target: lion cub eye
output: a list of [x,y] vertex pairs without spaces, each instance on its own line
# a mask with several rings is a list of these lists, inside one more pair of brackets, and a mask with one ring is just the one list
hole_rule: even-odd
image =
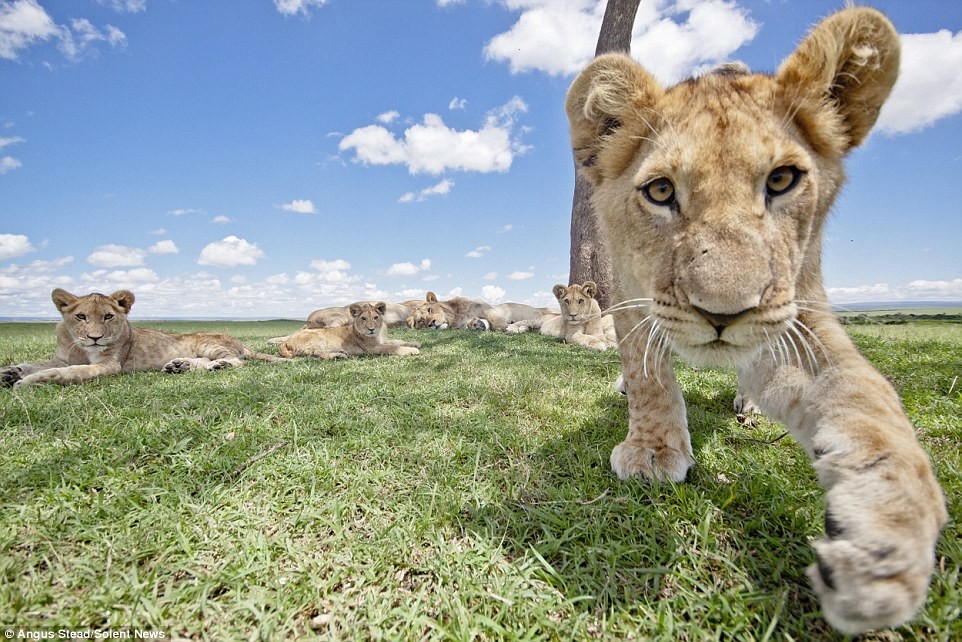
[[803,172],[794,166],[782,166],[773,170],[769,175],[766,182],[766,189],[769,197],[785,194],[796,186]]
[[672,182],[666,178],[657,178],[647,183],[641,187],[641,191],[650,202],[656,205],[663,206],[671,205],[675,200],[675,188]]
[[81,321],[85,321],[87,318],[85,314],[76,314],[76,319]]
[[115,317],[114,316],[113,314],[105,314],[103,318],[104,318],[105,321],[108,321]]

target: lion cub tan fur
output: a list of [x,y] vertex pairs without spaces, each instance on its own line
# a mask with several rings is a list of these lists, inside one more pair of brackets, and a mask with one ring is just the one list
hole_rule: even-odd
[[883,14],[868,8],[847,8],[822,21],[772,75],[751,74],[731,67],[665,88],[627,55],[599,56],[575,80],[566,99],[572,143],[580,171],[593,185],[593,204],[614,269],[615,313],[629,413],[628,435],[610,454],[616,475],[682,481],[693,461],[684,402],[669,359],[671,349],[695,363],[738,365],[740,392],[772,417],[785,423],[810,457],[825,494],[826,536],[813,543],[817,560],[807,571],[828,622],[846,634],[899,624],[911,618],[925,600],[939,533],[947,518],[943,495],[893,387],[860,355],[832,312],[822,283],[821,242],[825,220],[844,179],[842,159],[865,140],[898,75],[900,38]]
[[610,315],[603,315],[599,304],[595,298],[597,287],[592,280],[584,283],[565,286],[560,284],[553,286],[553,293],[558,301],[561,312],[523,320],[512,324],[506,328],[506,332],[514,334],[537,330],[544,335],[558,338],[565,342],[570,343],[594,350],[601,351],[618,346],[613,319]]
[[79,297],[59,288],[52,291],[51,298],[63,317],[57,326],[57,346],[54,358],[45,363],[25,363],[0,369],[0,384],[22,386],[50,383],[73,384],[112,374],[149,370],[162,370],[169,373],[178,373],[193,370],[210,370],[233,366],[242,366],[247,359],[278,361],[276,356],[255,352],[230,335],[215,333],[169,334],[152,329],[132,327],[128,321],[128,314],[135,300],[134,294],[126,290],[117,291],[109,296],[93,293]]
[[320,328],[301,329],[289,336],[279,347],[279,354],[284,357],[307,356],[325,359],[335,359],[364,354],[381,355],[414,355],[419,353],[420,344],[396,340],[388,340],[386,336],[387,324],[384,317],[387,307],[382,301],[371,303],[355,303],[350,306],[352,321],[351,325]]

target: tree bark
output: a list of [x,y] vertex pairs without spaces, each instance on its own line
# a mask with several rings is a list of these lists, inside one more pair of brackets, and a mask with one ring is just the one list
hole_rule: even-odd
[[[572,207],[569,283],[580,283],[590,280],[597,284],[596,298],[602,309],[610,307],[613,275],[610,258],[600,236],[597,222],[591,203],[591,184],[578,173],[576,168],[574,193]],[[596,48],[595,55],[616,51],[629,52],[632,29],[640,0],[608,0],[603,19]]]

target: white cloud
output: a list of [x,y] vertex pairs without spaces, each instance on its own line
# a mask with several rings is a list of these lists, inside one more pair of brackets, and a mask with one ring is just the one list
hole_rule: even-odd
[[110,8],[119,13],[135,13],[143,11],[146,11],[147,0],[97,0],[98,4]]
[[520,142],[519,136],[513,131],[517,115],[527,110],[527,106],[519,97],[514,97],[509,102],[488,114],[484,123],[478,130],[457,130],[449,128],[438,114],[424,114],[423,121],[406,129],[400,139],[382,125],[371,125],[357,129],[340,140],[339,149],[342,153],[353,149],[355,162],[374,165],[405,164],[411,174],[427,173],[436,175],[449,170],[472,171],[484,173],[508,171],[516,155],[523,154],[528,148]]
[[509,232],[513,230],[513,225],[511,224],[507,224],[498,230],[498,233],[505,233]]
[[167,230],[164,228],[158,228],[151,231],[150,232],[151,235],[159,236],[167,234]]
[[151,254],[163,255],[164,254],[175,254],[180,252],[173,240],[161,240],[151,246],[148,250]]
[[14,137],[0,137],[0,149],[10,145],[22,142],[26,140],[18,136]]
[[481,290],[481,297],[493,304],[501,303],[506,293],[504,289],[497,286],[489,285],[484,285]]
[[[642,2],[634,23],[631,46],[633,56],[643,61],[648,69],[663,82],[675,82],[689,75],[700,66],[712,65],[725,60],[729,55],[756,35],[758,27],[737,4],[729,0],[677,0],[673,2]],[[574,0],[567,2],[552,0],[526,0],[522,2],[506,2],[509,9],[522,11],[517,21],[509,30],[492,38],[484,48],[486,59],[508,63],[512,72],[539,71],[554,75],[569,75],[577,73],[593,58],[606,0]]]
[[524,280],[532,278],[534,276],[534,272],[529,270],[530,271],[515,271],[509,274],[507,277],[509,280],[516,281]]
[[483,280],[494,280],[498,278],[498,273],[493,271],[485,274],[482,277]]
[[424,259],[417,265],[410,262],[396,263],[392,265],[386,270],[385,275],[393,277],[402,276],[413,276],[421,272],[430,270],[432,262],[428,259]]
[[0,157],[0,175],[4,174],[8,172],[22,167],[22,162],[17,159],[10,156],[6,156],[4,157]]
[[311,274],[302,272],[298,274],[295,280],[299,283],[303,284],[317,280],[318,281],[333,283],[352,282],[360,280],[363,277],[357,276],[350,276],[346,273],[351,267],[350,263],[342,259],[336,259],[331,261],[323,260],[315,260],[310,263],[310,267],[317,272]]
[[230,217],[223,215],[217,215],[210,221],[215,224],[226,224],[232,222],[232,220]]
[[298,200],[295,200],[289,203],[278,206],[285,211],[304,214],[315,214],[317,211],[312,201],[308,199],[302,199]]
[[145,250],[114,244],[106,244],[98,247],[86,258],[87,262],[94,266],[107,268],[114,267],[136,266],[143,265],[146,254]]
[[832,287],[826,288],[829,298],[832,302],[840,304],[866,302],[907,301],[962,301],[962,278],[953,280],[914,280],[907,284],[899,286],[894,286],[884,283],[851,287]]
[[255,265],[258,259],[264,258],[265,254],[257,245],[235,236],[231,234],[220,241],[210,243],[203,248],[197,260],[198,264],[219,267],[232,267],[240,265]]
[[417,192],[408,192],[404,194],[399,198],[399,202],[403,203],[416,202],[421,202],[433,196],[448,194],[455,183],[449,179],[444,179],[435,185],[421,190]]
[[320,260],[315,260],[310,263],[311,268],[318,271],[329,271],[336,270],[345,271],[351,269],[351,264],[343,259],[336,259],[332,261]]
[[392,110],[378,115],[376,118],[380,123],[389,124],[396,120],[400,115],[398,111]]
[[464,110],[467,105],[467,99],[457,98],[459,97],[455,97],[449,102],[448,109],[451,110]]
[[6,260],[32,252],[37,251],[30,242],[28,237],[24,235],[4,234],[0,234],[0,261]]
[[325,6],[328,0],[274,0],[275,7],[281,13],[287,16],[291,16],[301,14],[308,17],[312,8]]
[[42,7],[34,0],[15,0],[14,2],[0,4],[0,58],[10,60],[17,60],[19,56],[19,51],[40,42],[43,42],[60,35],[61,30],[54,22]]
[[98,285],[93,285],[89,289],[107,290],[117,288],[131,288],[148,283],[153,283],[160,280],[158,276],[153,270],[146,268],[138,268],[131,270],[96,270],[92,272],[82,274],[80,278]]
[[77,60],[90,52],[95,43],[102,42],[108,43],[112,47],[125,47],[127,43],[126,35],[119,29],[111,25],[107,25],[104,32],[97,28],[89,20],[73,18],[70,23],[70,28],[60,26],[58,36],[60,40],[58,47],[70,60]]
[[482,245],[467,253],[465,255],[466,258],[480,258],[492,250],[491,246],[486,245]]
[[928,126],[940,119],[962,111],[962,75],[958,71],[962,66],[962,32],[953,34],[946,29],[935,33],[919,34],[903,34],[901,38],[902,48],[899,78],[889,98],[882,108],[877,125],[879,131],[892,135],[908,133]]
[[190,208],[177,208],[179,209],[168,210],[167,214],[177,217],[195,213],[203,214],[204,212],[201,210]]

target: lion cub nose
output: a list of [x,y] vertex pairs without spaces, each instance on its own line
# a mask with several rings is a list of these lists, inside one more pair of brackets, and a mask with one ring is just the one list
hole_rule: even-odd
[[692,306],[698,313],[710,323],[715,330],[717,335],[721,336],[722,332],[740,318],[750,312],[755,308],[747,308],[735,313],[717,313],[706,310],[697,306]]

